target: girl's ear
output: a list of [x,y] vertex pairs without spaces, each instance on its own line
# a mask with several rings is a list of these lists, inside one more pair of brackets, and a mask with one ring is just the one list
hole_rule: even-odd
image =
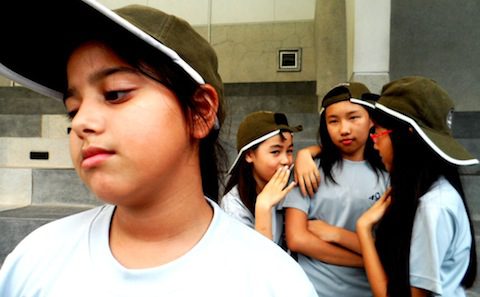
[[374,124],[372,120],[370,118],[369,122],[370,120],[369,129],[372,129],[374,126]]
[[249,150],[245,153],[245,157],[244,157],[246,162],[249,163],[253,163],[254,159],[253,152],[253,150]]
[[201,85],[194,95],[195,108],[195,112],[192,116],[193,128],[192,134],[194,138],[201,139],[207,136],[212,128],[218,124],[217,112],[219,105],[219,100],[218,95],[214,87],[208,84],[203,84],[205,85]]

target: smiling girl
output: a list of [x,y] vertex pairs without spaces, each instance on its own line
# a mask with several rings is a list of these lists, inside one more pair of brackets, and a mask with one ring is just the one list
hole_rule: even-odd
[[240,125],[237,134],[237,145],[238,155],[230,170],[230,176],[225,191],[225,195],[221,201],[221,207],[228,213],[243,223],[259,232],[279,245],[283,243],[283,213],[277,209],[278,204],[295,185],[293,182],[288,184],[291,166],[293,162],[293,132],[302,131],[302,126],[290,127],[285,114],[266,111],[259,111],[247,115]]

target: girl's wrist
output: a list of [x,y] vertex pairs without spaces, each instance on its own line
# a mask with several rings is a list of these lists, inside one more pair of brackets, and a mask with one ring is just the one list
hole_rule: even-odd
[[272,204],[260,199],[259,200],[257,196],[257,201],[255,205],[255,210],[258,211],[270,211],[273,206],[274,205],[270,205]]

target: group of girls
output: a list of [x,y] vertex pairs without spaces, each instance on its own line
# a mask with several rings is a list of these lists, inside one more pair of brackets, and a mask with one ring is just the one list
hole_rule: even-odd
[[[293,161],[293,133],[301,130],[289,127],[284,114],[257,112],[247,116],[239,128],[237,146],[239,153],[230,172],[230,178],[221,205],[224,210],[279,244],[283,243],[281,233],[285,236],[287,248],[293,253],[315,287],[319,296],[465,296],[465,289],[472,287],[476,274],[476,254],[473,228],[457,167],[479,163],[451,135],[453,103],[446,92],[433,80],[423,77],[405,77],[385,84],[380,95],[372,94],[365,85],[357,82],[342,83],[331,89],[322,100],[319,131],[320,145],[299,150],[295,162],[295,181],[288,178]],[[283,125],[271,125],[269,129],[254,129],[251,124],[263,114],[283,118]],[[244,140],[245,134],[249,134],[248,142]]]
[[[216,55],[211,46],[185,21],[146,6],[134,5],[112,11],[93,0],[31,2],[28,11],[17,1],[7,1],[1,9],[11,17],[0,19],[0,27],[16,28],[4,32],[0,60],[0,73],[40,93],[63,100],[71,123],[69,139],[72,163],[81,179],[105,205],[46,224],[28,235],[7,257],[0,270],[0,295],[12,297],[49,296],[250,296],[465,296],[464,288],[471,287],[476,275],[476,259],[473,231],[457,167],[479,163],[451,135],[452,102],[444,90],[431,80],[421,77],[404,78],[385,85],[380,96],[372,95],[361,83],[345,83],[333,88],[323,99],[319,131],[321,145],[300,151],[295,181],[290,181],[293,159],[293,133],[302,131],[300,126],[290,126],[284,113],[260,112],[247,117],[239,129],[237,146],[239,154],[231,169],[225,197],[219,202],[224,210],[258,231],[254,231],[225,213],[216,203],[219,192],[220,164],[218,135],[223,121],[223,90]],[[275,244],[284,245],[297,256],[298,263]]]

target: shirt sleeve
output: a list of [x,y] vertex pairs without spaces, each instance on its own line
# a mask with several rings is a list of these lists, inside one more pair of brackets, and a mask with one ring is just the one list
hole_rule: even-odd
[[308,197],[303,197],[298,187],[296,187],[290,191],[285,198],[282,205],[283,208],[295,208],[300,210],[308,214],[308,212],[310,205],[310,198]]
[[412,238],[410,252],[410,280],[411,286],[427,290],[435,294],[442,295],[443,291],[442,289],[441,266],[445,258],[454,234],[455,221],[450,212],[446,209],[429,204],[427,207],[419,207],[416,214],[412,234]]
[[252,213],[246,207],[241,201],[238,197],[231,195],[226,195],[221,201],[220,205],[223,210],[228,214],[249,227],[254,228],[254,217]]

